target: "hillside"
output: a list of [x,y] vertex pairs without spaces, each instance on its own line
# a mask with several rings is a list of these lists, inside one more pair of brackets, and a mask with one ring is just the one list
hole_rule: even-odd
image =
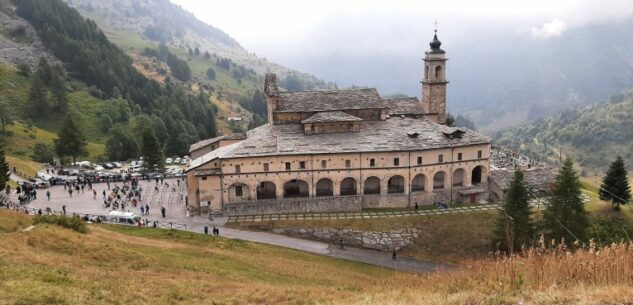
[[497,133],[494,137],[497,142],[506,146],[519,148],[524,151],[555,161],[559,159],[559,153],[561,149],[564,156],[572,156],[586,170],[594,172],[602,172],[614,160],[616,155],[621,155],[630,167],[633,162],[633,92],[629,91],[611,97],[610,101],[593,106],[587,106],[565,111],[524,125]]

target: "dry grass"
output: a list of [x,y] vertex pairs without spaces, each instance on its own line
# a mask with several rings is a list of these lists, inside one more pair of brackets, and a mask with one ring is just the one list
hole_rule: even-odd
[[[40,225],[29,232],[0,235],[0,304],[385,304],[625,304],[633,299],[633,245],[626,243],[616,244],[600,249],[594,246],[573,253],[561,245],[544,245],[510,257],[499,255],[490,258],[470,261],[465,268],[435,274],[413,275],[281,248],[196,234],[156,229],[140,229],[132,227],[92,226],[89,234],[81,234],[51,225]],[[0,219],[24,218],[28,216],[0,212]]]
[[10,156],[6,156],[7,162],[12,170],[14,166],[15,166],[19,174],[24,178],[28,178],[35,177],[38,171],[39,171],[44,167],[40,163],[16,157]]

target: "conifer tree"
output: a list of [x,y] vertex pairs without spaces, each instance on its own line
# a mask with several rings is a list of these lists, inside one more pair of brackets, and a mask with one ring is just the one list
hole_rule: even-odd
[[9,171],[10,171],[9,165],[6,161],[5,155],[4,151],[2,147],[0,147],[0,189],[4,190],[4,189],[9,181],[10,175]]
[[61,112],[65,112],[68,108],[68,98],[67,93],[66,82],[64,78],[63,71],[59,68],[55,69],[56,73],[54,73],[52,78],[50,88],[51,86],[51,91],[54,101],[54,106],[56,111]]
[[143,131],[142,138],[142,153],[145,169],[149,172],[161,171],[164,167],[164,154],[162,149],[152,129],[147,128]]
[[46,86],[44,82],[40,76],[36,74],[32,82],[29,94],[29,99],[31,111],[32,114],[37,117],[40,117],[46,114],[49,108],[47,96],[47,90]]
[[628,203],[631,199],[631,193],[624,162],[621,156],[618,156],[614,162],[610,166],[604,178],[603,178],[599,193],[600,200],[611,201],[614,209],[619,211],[619,205]]
[[579,178],[573,168],[573,159],[567,158],[559,171],[549,204],[544,213],[543,227],[546,237],[552,239],[560,240],[564,238],[567,243],[571,243],[577,240],[580,242],[586,241],[587,229],[589,226],[589,220],[582,201]]
[[73,163],[76,163],[76,157],[87,155],[86,146],[87,145],[84,134],[72,115],[68,114],[65,119],[58,138],[54,141],[55,147],[55,151],[59,157],[70,156],[73,158]]
[[529,245],[533,239],[535,230],[531,217],[531,210],[529,204],[529,195],[524,180],[524,175],[522,171],[517,170],[511,183],[509,191],[506,198],[506,202],[501,211],[497,223],[496,237],[509,252],[520,249],[522,245]]

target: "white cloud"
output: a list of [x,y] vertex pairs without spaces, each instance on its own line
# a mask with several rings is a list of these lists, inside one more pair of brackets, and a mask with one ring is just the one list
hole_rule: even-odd
[[568,27],[566,23],[559,19],[553,19],[552,21],[544,23],[540,28],[533,27],[531,30],[532,37],[544,39],[561,36],[567,29]]

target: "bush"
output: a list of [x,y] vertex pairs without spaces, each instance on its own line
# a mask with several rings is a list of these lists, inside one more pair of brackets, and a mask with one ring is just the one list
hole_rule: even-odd
[[71,229],[77,232],[84,234],[88,232],[86,225],[83,221],[76,217],[71,217],[59,215],[45,215],[43,216],[39,216],[35,217],[34,222],[36,224],[45,223],[57,225],[66,228]]
[[27,77],[31,75],[31,69],[29,65],[25,63],[20,63],[17,65],[18,73],[21,75],[25,77]]

